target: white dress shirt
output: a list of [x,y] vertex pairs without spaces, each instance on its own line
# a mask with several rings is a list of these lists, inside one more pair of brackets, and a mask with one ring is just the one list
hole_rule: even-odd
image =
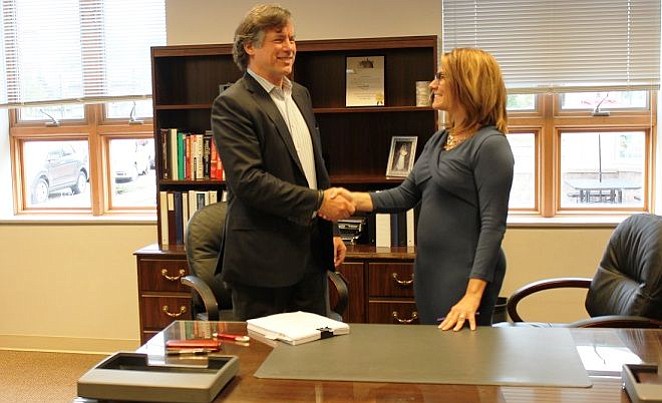
[[265,89],[275,103],[287,125],[305,174],[308,184],[311,189],[317,189],[317,183],[314,156],[311,135],[305,120],[301,112],[292,98],[292,82],[285,76],[282,88],[276,86],[250,69],[247,69],[248,73]]

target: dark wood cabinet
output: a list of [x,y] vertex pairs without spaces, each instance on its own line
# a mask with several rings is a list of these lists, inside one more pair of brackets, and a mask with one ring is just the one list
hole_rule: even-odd
[[[418,317],[415,306],[413,288],[414,283],[413,266],[415,251],[415,247],[401,247],[381,248],[365,245],[353,245],[348,247],[348,251],[346,261],[339,270],[348,280],[350,305],[346,314],[342,319],[351,323],[375,323],[418,324]],[[347,273],[351,273],[352,282]]]
[[[415,247],[378,248],[368,245],[349,245],[346,260],[339,270],[348,283],[349,297],[348,306],[342,320],[349,323],[418,323],[413,296],[413,279],[412,275]],[[191,320],[190,308],[191,297],[189,289],[180,283],[180,278],[189,273],[184,249],[181,245],[164,248],[155,243],[135,252],[137,260],[141,338],[141,345],[175,320]],[[330,287],[332,304],[335,297],[332,286]]]
[[139,301],[140,331],[141,344],[143,344],[153,336],[175,320],[188,320],[193,319],[190,312],[191,296],[189,288],[181,284],[180,279],[189,273],[188,267],[183,247],[179,246],[164,248],[154,244],[141,249],[134,253],[137,260],[137,270]]
[[[296,59],[292,79],[309,88],[321,135],[325,160],[333,186],[344,186],[354,190],[372,190],[396,186],[402,179],[386,178],[386,169],[392,136],[418,136],[418,154],[437,127],[437,113],[431,107],[416,107],[416,81],[432,80],[437,66],[437,36],[400,37],[298,41]],[[174,128],[201,134],[210,129],[211,106],[221,86],[235,81],[243,75],[232,61],[232,44],[203,44],[153,47],[151,51],[157,194],[225,189],[223,181],[217,179],[175,180],[169,175],[168,140],[164,130]],[[157,196],[158,244],[137,251],[140,299],[141,339],[155,333],[172,320],[189,318],[191,313],[182,311],[190,295],[178,282],[178,277],[188,270],[180,240],[163,244],[164,220],[173,220],[161,198]],[[403,253],[396,248],[362,250],[360,245],[340,270],[350,283],[350,299],[346,320],[350,322],[384,322],[395,311],[399,319],[409,318],[413,311],[402,311],[390,306],[383,314],[368,308],[372,304],[381,307],[384,302],[410,307],[412,298],[404,284],[376,285],[383,281],[407,281],[410,277],[413,250]],[[369,107],[346,107],[346,57],[384,56],[384,105]]]

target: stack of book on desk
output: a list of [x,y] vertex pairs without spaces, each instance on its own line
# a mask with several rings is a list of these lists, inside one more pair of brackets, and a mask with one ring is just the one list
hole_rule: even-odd
[[349,325],[323,316],[311,313],[298,311],[300,312],[296,312],[277,314],[259,318],[247,320],[247,328],[250,334],[257,334],[271,340],[278,340],[292,345],[296,345],[337,335],[349,334]]

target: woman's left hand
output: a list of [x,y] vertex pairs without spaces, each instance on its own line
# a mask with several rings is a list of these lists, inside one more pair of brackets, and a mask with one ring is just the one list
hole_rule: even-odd
[[443,320],[438,327],[444,331],[452,329],[454,331],[460,331],[468,321],[471,331],[476,330],[476,316],[479,312],[477,311],[481,300],[477,301],[473,298],[466,295],[455,305],[454,305]]

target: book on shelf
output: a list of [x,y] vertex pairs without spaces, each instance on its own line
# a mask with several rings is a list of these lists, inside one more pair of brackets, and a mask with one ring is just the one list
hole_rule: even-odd
[[203,139],[202,152],[202,178],[206,179],[210,179],[211,151],[211,147],[212,139],[210,135],[206,134],[201,138]]
[[168,230],[168,212],[167,191],[159,191],[159,204],[160,206],[159,213],[161,225],[160,242],[163,246],[169,245]]
[[168,161],[169,165],[170,179],[175,180],[182,179],[179,177],[178,166],[178,151],[177,147],[178,139],[178,133],[176,128],[168,129],[168,154],[169,152]]
[[205,137],[208,138],[210,143],[209,148],[209,178],[214,179],[225,180],[224,172],[222,163],[213,137],[213,133],[210,129],[205,132]]
[[170,179],[169,166],[169,155],[168,144],[169,146],[168,137],[168,129],[160,129],[160,136],[159,141],[161,149],[161,163],[162,179]]
[[175,244],[184,244],[184,238],[183,236],[184,232],[183,211],[183,205],[182,192],[173,192],[174,200],[174,215],[175,237]]
[[187,228],[190,217],[189,213],[189,209],[188,192],[181,192],[182,194],[182,210],[181,217],[183,232],[183,239],[186,239]]
[[193,168],[194,170],[191,179],[196,180],[200,180],[205,179],[203,174],[204,170],[203,165],[203,148],[204,150],[203,141],[203,134],[193,134],[194,141],[195,147],[193,154]]
[[349,334],[350,328],[348,324],[319,315],[307,312],[298,311],[271,315],[264,317],[246,320],[249,335],[253,332],[261,336],[271,340],[278,340],[291,345],[297,345],[338,335],[344,335]]
[[394,213],[376,213],[374,222],[375,230],[375,246],[380,247],[415,246],[416,226],[416,221],[417,217],[416,208],[404,212]]
[[415,208],[407,211],[406,214],[406,246],[415,246],[416,236],[416,230],[415,232],[416,225],[417,209]]
[[176,218],[175,211],[174,192],[167,192],[167,210],[168,232],[168,236],[169,244],[173,244],[176,243],[176,224],[175,220]]
[[186,141],[186,155],[185,160],[179,162],[186,165],[186,179],[190,180],[194,179],[195,167],[195,152],[196,148],[195,143],[195,137],[190,134],[186,136],[187,143]]
[[182,191],[158,191],[160,207],[159,213],[161,224],[161,234],[160,243],[163,245],[178,244],[183,244],[185,238],[190,217],[198,210],[207,205],[217,202],[221,196],[218,190],[187,190]]
[[182,132],[178,132],[177,139],[177,156],[178,154],[177,164],[178,178],[182,179],[186,178],[186,171],[184,165],[179,162],[185,159],[186,148],[185,145],[186,138],[186,134]]
[[378,247],[391,247],[391,222],[390,215],[386,213],[375,213],[375,245]]
[[224,173],[222,163],[214,143],[211,130],[206,130],[204,134],[187,132],[176,128],[161,129],[163,179],[182,180],[208,180],[213,179],[224,180]]

